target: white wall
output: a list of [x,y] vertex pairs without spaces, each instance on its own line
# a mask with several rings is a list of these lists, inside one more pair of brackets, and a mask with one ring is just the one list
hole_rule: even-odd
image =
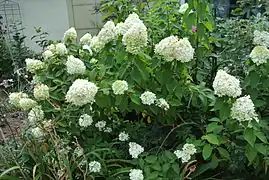
[[35,42],[29,39],[35,34],[34,27],[42,27],[43,31],[50,33],[48,39],[55,40],[62,39],[63,33],[69,28],[69,24],[66,0],[20,0],[20,6],[22,18],[23,27],[25,27],[24,31],[24,35],[27,37],[25,42],[27,46],[28,46],[34,50],[38,51],[39,49]]

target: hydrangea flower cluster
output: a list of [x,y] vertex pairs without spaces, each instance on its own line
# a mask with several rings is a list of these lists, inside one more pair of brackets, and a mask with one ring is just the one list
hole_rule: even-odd
[[178,150],[174,151],[174,153],[177,157],[177,158],[181,159],[182,163],[188,162],[191,158],[191,155],[194,155],[196,153],[196,149],[194,145],[192,144],[188,144],[188,143],[184,145],[182,149],[183,150]]
[[156,100],[156,105],[161,108],[165,110],[166,112],[170,107],[166,100],[162,98]]
[[127,32],[128,28],[125,23],[121,22],[117,24],[115,28],[115,32],[117,36],[123,35]]
[[116,80],[112,85],[112,89],[114,94],[116,95],[120,95],[124,94],[124,92],[128,90],[128,83],[126,81],[122,80]]
[[84,74],[86,69],[86,67],[83,62],[79,59],[74,57],[75,56],[72,55],[68,56],[68,58],[66,64],[67,69],[67,73],[72,75],[73,74]]
[[153,93],[149,91],[145,91],[140,97],[141,100],[143,104],[147,105],[151,105],[155,103],[154,102],[156,101],[156,95]]
[[71,27],[71,28],[67,30],[64,34],[63,41],[65,42],[70,41],[74,41],[77,37],[77,33],[74,27]]
[[61,43],[57,43],[59,44],[56,44],[55,49],[56,53],[60,55],[64,55],[67,54],[67,49],[65,45],[66,44]]
[[28,95],[24,93],[20,92],[16,92],[14,93],[10,93],[9,96],[9,103],[13,105],[14,105],[14,106],[19,108],[20,107],[20,103],[19,103],[22,98],[28,98]]
[[99,173],[101,170],[101,164],[97,161],[91,161],[89,164],[89,171],[95,173]]
[[262,46],[269,47],[269,32],[265,31],[260,31],[256,30],[255,29],[254,34],[253,44],[260,46]]
[[104,131],[106,126],[106,121],[98,121],[95,125],[96,129],[97,127],[99,131]]
[[44,133],[41,128],[37,127],[36,127],[32,129],[31,128],[31,133],[35,138],[39,138],[43,136],[44,134]]
[[19,104],[20,108],[26,111],[27,110],[29,110],[35,107],[36,105],[37,107],[37,102],[29,98],[21,98],[19,102]]
[[236,100],[233,105],[231,109],[231,116],[232,118],[238,120],[241,124],[241,122],[246,121],[250,122],[252,120],[257,120],[255,121],[259,122],[258,116],[256,112],[255,111],[255,107],[249,95],[247,96],[241,97]]
[[49,87],[47,85],[43,84],[39,84],[35,86],[33,92],[35,93],[33,93],[35,98],[38,100],[44,100],[49,98]]
[[132,157],[133,158],[138,158],[138,154],[139,156],[143,151],[144,153],[144,148],[140,145],[134,142],[129,142],[129,153]]
[[143,180],[144,179],[143,172],[142,170],[138,169],[131,169],[129,174],[130,180]]
[[25,60],[26,64],[26,70],[32,73],[34,73],[38,70],[40,70],[44,68],[45,67],[45,63],[39,60],[31,59],[28,58]]
[[129,139],[129,134],[124,131],[120,133],[119,136],[119,140],[122,141],[128,141]]
[[44,118],[44,113],[41,107],[42,106],[37,106],[33,108],[32,108],[30,112],[28,114],[28,119],[31,124],[35,124],[40,121],[42,121]]
[[185,38],[178,40],[179,39],[175,36],[172,36],[165,38],[155,45],[155,53],[159,55],[164,57],[165,60],[169,62],[174,60],[181,61],[182,63],[191,61],[193,58],[194,54],[194,50],[187,38]]
[[242,91],[240,86],[240,82],[238,79],[231,75],[227,73],[223,70],[218,70],[218,71],[214,80],[213,84],[214,92],[217,96],[221,97],[226,96],[235,98],[236,97],[240,96]]
[[188,3],[185,3],[181,5],[179,9],[179,13],[184,14],[189,7]]
[[53,56],[53,52],[49,50],[45,50],[42,54],[43,58],[46,60]]
[[53,44],[51,44],[47,46],[46,49],[47,50],[51,51],[53,53],[57,52],[56,51],[56,46]]
[[252,51],[250,55],[250,57],[254,63],[258,66],[262,64],[267,63],[267,61],[269,58],[269,50],[264,46],[256,46]]
[[93,121],[92,116],[91,116],[87,114],[84,114],[80,116],[79,121],[79,125],[82,127],[88,127],[92,125]]
[[93,36],[89,33],[87,33],[83,35],[80,39],[80,43],[83,45],[89,45],[91,41],[92,37]]
[[95,84],[84,79],[76,79],[70,87],[66,95],[66,101],[78,106],[82,106],[89,103],[91,104],[92,103],[95,101],[95,96],[98,90],[98,88]]

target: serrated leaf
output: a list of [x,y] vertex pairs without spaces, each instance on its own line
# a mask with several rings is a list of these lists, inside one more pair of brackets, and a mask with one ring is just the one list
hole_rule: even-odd
[[211,145],[207,144],[203,147],[203,149],[202,153],[204,160],[206,160],[211,156],[213,148]]
[[255,137],[254,130],[251,128],[247,128],[244,133],[244,139],[253,147],[256,140],[256,135]]

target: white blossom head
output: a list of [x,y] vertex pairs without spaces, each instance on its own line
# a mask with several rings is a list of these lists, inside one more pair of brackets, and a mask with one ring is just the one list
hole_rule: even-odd
[[236,97],[240,96],[242,91],[240,86],[240,82],[238,79],[231,75],[227,73],[223,70],[218,70],[218,71],[214,80],[213,84],[214,92],[217,96],[221,97],[226,96],[235,98]]
[[47,85],[43,84],[38,84],[34,87],[33,94],[34,92],[34,97],[38,100],[44,100],[49,98],[49,87]]
[[39,60],[31,59],[28,58],[25,60],[26,64],[26,70],[29,72],[34,73],[38,70],[44,69],[45,67],[45,63]]
[[35,107],[36,105],[37,107],[37,102],[29,98],[21,98],[19,102],[19,104],[20,108],[24,110],[24,111],[29,110]]
[[192,60],[194,56],[194,49],[191,45],[188,39],[189,38],[184,38],[179,40],[177,49],[175,53],[176,53],[177,59],[179,61],[183,63],[188,62]]
[[84,79],[78,79],[73,82],[73,83],[69,88],[68,93],[67,91],[66,98],[67,102],[71,103],[78,106],[82,106],[89,103],[90,104],[92,104],[95,100],[95,96],[98,90],[98,88],[95,84]]
[[93,36],[89,33],[87,33],[80,38],[80,43],[83,45],[89,45],[91,41],[92,37]]
[[269,61],[269,50],[264,46],[256,46],[252,51],[250,55],[251,60],[258,66],[262,64],[268,63],[267,62],[268,59]]
[[104,130],[106,125],[106,121],[98,121],[95,125],[96,129],[97,127],[99,131],[103,131]]
[[156,100],[156,105],[161,108],[165,110],[166,112],[170,107],[168,103],[165,99],[161,98]]
[[99,41],[100,41],[104,44],[106,44],[115,39],[116,35],[115,30],[115,25],[113,21],[110,21],[106,22],[103,28],[102,28],[98,34]]
[[188,3],[185,3],[181,5],[179,9],[179,13],[184,14],[189,7]]
[[105,46],[105,44],[103,40],[102,42],[99,38],[99,36],[93,36],[93,37],[91,41],[90,46],[93,51],[97,53],[101,51]]
[[93,121],[92,116],[91,116],[87,114],[84,114],[80,116],[79,121],[79,125],[82,127],[88,127],[92,125]]
[[51,44],[47,46],[46,49],[47,50],[51,51],[52,53],[56,52],[56,46],[53,44]]
[[185,145],[184,143],[183,149],[182,147],[183,151],[184,151],[191,155],[195,154],[196,152],[196,150],[195,145],[186,143]]
[[99,173],[101,170],[101,164],[97,161],[91,161],[89,164],[89,172],[94,173]]
[[93,53],[90,46],[88,45],[84,45],[83,44],[82,49],[88,51],[89,55],[92,56],[93,54]]
[[38,122],[43,120],[44,118],[44,113],[41,107],[42,106],[37,106],[33,108],[32,109],[28,114],[28,119],[31,124],[36,124]]
[[20,103],[19,103],[22,98],[28,98],[28,95],[24,93],[20,92],[13,92],[15,93],[10,93],[9,96],[9,103],[13,105],[14,105],[14,106],[19,108],[20,107]]
[[86,69],[86,67],[83,62],[84,61],[79,60],[81,59],[76,58],[72,55],[68,56],[68,58],[66,64],[67,69],[67,73],[72,75],[75,74],[84,74]]
[[255,107],[249,95],[247,96],[241,97],[236,100],[233,105],[231,109],[231,116],[232,118],[238,120],[241,124],[241,122],[246,121],[250,122],[252,120],[257,120],[255,121],[259,122],[258,116],[256,112],[255,111]]
[[43,58],[46,60],[53,56],[53,52],[49,50],[45,50],[42,54]]
[[31,133],[33,137],[38,138],[42,138],[40,137],[44,136],[44,133],[42,129],[38,127],[34,127],[36,128],[31,129]]
[[106,127],[104,130],[104,132],[111,133],[112,132],[112,128],[110,127]]
[[119,136],[119,140],[122,141],[128,141],[129,139],[129,134],[124,131],[120,133]]
[[120,95],[124,94],[124,92],[128,90],[128,83],[126,81],[122,80],[116,80],[112,85],[112,89],[114,94],[116,95]]
[[140,145],[134,142],[129,142],[129,153],[132,157],[133,158],[138,158],[138,154],[139,155],[144,152],[144,148]]
[[117,36],[122,36],[127,32],[128,28],[123,22],[121,22],[117,24],[115,28],[115,32]]
[[144,179],[143,172],[142,170],[138,169],[131,169],[129,175],[130,180],[143,180]]
[[269,47],[269,32],[265,31],[260,31],[256,30],[254,31],[254,35],[253,44],[255,45]]
[[173,152],[175,153],[174,154],[178,157],[176,158],[181,159],[182,163],[186,163],[187,162],[191,159],[191,155],[185,151],[177,150]]
[[153,93],[149,91],[145,91],[140,97],[140,98],[142,102],[142,104],[149,105],[155,104],[154,103],[156,100],[156,95]]
[[72,27],[68,29],[64,34],[63,41],[65,42],[70,41],[74,41],[77,37],[77,33],[74,27]]
[[138,15],[135,13],[131,13],[133,14],[129,14],[129,16],[125,19],[124,24],[125,27],[121,28],[126,30],[126,32],[124,33],[122,34],[125,34],[127,31],[128,29],[132,28],[134,25],[139,24],[143,24],[143,21],[140,20]]
[[56,44],[56,48],[55,49],[57,54],[62,55],[68,54],[67,53],[67,49],[65,45],[66,44],[61,43],[57,43],[59,44]]

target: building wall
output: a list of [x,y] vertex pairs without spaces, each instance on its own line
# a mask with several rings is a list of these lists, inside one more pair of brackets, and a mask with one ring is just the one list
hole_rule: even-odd
[[62,38],[63,34],[69,27],[68,8],[66,0],[19,0],[20,5],[23,27],[25,27],[24,31],[24,35],[27,37],[25,43],[34,50],[40,50],[37,46],[34,41],[30,40],[35,33],[34,27],[41,27],[44,31],[49,33],[48,39],[54,40],[58,40]]

